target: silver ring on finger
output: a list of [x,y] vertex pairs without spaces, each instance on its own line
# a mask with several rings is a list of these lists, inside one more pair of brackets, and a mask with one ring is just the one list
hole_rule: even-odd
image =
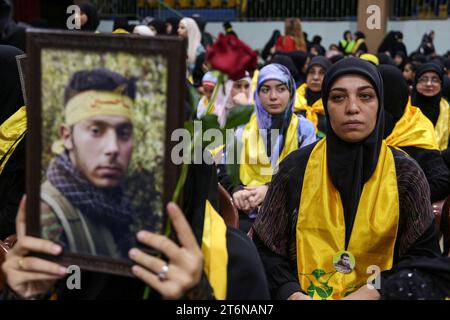
[[162,282],[166,280],[167,280],[167,274],[169,270],[169,266],[166,262],[165,266],[164,264],[160,271],[157,275],[159,280]]

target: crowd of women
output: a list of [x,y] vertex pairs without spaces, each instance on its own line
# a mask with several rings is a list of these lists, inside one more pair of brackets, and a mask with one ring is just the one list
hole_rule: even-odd
[[[259,70],[249,70],[243,78],[220,83],[205,61],[204,50],[209,38],[193,18],[182,18],[178,25],[153,20],[135,32],[175,33],[187,39],[187,86],[196,89],[201,98],[197,106],[189,105],[198,119],[215,113],[222,128],[232,109],[242,105],[252,105],[254,111],[247,123],[233,129],[239,145],[237,182],[228,165],[229,147],[224,145],[214,164],[190,165],[182,207],[170,203],[167,208],[179,241],[148,233],[140,236],[141,243],[159,250],[167,259],[163,260],[139,250],[129,251],[136,273],[134,279],[83,271],[83,289],[70,291],[65,286],[65,266],[27,254],[32,253],[60,254],[61,248],[52,242],[27,236],[24,231],[25,202],[18,203],[24,192],[24,138],[16,143],[12,155],[2,163],[0,175],[1,238],[17,232],[19,241],[8,254],[2,268],[7,280],[1,296],[5,299],[45,298],[56,297],[60,299],[141,298],[146,286],[153,289],[150,298],[235,299],[444,299],[450,297],[450,258],[443,252],[440,232],[432,208],[432,202],[446,199],[450,192],[450,152],[449,148],[450,122],[448,57],[438,56],[430,47],[431,35],[427,35],[417,52],[400,54],[401,37],[398,32],[389,33],[378,55],[368,55],[363,33],[356,33],[356,42],[348,31],[341,41],[326,52],[317,37],[312,44],[305,40],[299,19],[287,19],[285,36],[275,34],[262,52]],[[23,105],[19,78],[14,58],[21,50],[2,45],[0,52],[2,86],[0,98],[2,140],[13,137],[6,125]],[[217,183],[225,187],[239,212],[239,230],[226,225],[219,213]],[[125,26],[117,26],[116,32],[128,32]],[[227,23],[228,36],[236,36]],[[85,10],[85,25],[91,19]],[[212,102],[214,89],[220,93]]]

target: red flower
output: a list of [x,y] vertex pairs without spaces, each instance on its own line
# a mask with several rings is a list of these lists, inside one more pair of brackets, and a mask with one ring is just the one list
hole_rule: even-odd
[[238,80],[245,77],[245,71],[251,71],[257,69],[257,53],[250,48],[250,47],[233,35],[225,35],[221,33],[215,43],[207,48],[206,53],[206,62],[210,63],[213,69],[220,71],[228,75],[231,80]]

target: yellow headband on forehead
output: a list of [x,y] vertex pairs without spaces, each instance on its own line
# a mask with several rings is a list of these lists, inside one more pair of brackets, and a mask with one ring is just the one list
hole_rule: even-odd
[[68,126],[95,116],[121,116],[132,120],[132,113],[133,103],[132,99],[117,92],[111,91],[101,91],[92,90],[88,91],[84,91],[71,98],[68,102],[65,109],[65,124]]

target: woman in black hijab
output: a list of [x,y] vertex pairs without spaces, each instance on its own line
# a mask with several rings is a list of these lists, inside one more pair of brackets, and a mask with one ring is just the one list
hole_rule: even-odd
[[[292,153],[281,164],[277,175],[273,178],[264,202],[253,228],[253,238],[258,248],[268,276],[269,286],[273,298],[298,300],[314,298],[329,299],[378,299],[388,297],[384,285],[391,277],[397,275],[397,265],[408,266],[408,258],[418,262],[424,257],[440,262],[439,238],[429,198],[429,188],[425,177],[418,164],[404,153],[389,147],[383,142],[384,128],[383,89],[382,79],[376,67],[365,61],[355,58],[348,58],[338,62],[330,68],[324,79],[322,95],[328,118],[328,132],[325,139]],[[380,271],[381,280],[376,291],[367,286],[366,266],[377,265]],[[418,268],[413,272],[417,275],[429,274],[429,270]],[[447,293],[433,287],[433,293],[444,298]],[[450,263],[444,262],[445,272],[450,272]],[[404,289],[408,292],[409,288],[406,282]]]
[[281,32],[278,30],[274,30],[271,37],[264,47],[261,54],[262,59],[266,62],[270,62],[273,54],[272,49],[275,45],[277,40],[281,35]]
[[302,51],[292,51],[286,54],[292,59],[292,60],[296,68],[299,75],[299,82],[297,86],[298,86],[303,83],[306,82],[306,74],[305,65],[308,59],[308,55],[306,52]]
[[395,54],[397,50],[398,46],[398,42],[396,38],[396,32],[394,31],[390,31],[385,37],[378,48],[377,53],[389,53],[392,58]]
[[158,19],[154,19],[148,23],[148,27],[154,31],[156,35],[165,35],[166,33],[166,29],[165,22],[162,20]]
[[450,129],[449,126],[450,108],[447,101],[442,98],[442,87],[444,72],[443,68],[437,62],[429,62],[419,67],[415,75],[415,81],[412,94],[412,104],[420,108],[421,110],[433,124],[435,128],[439,147],[441,151],[447,149],[448,145]]
[[312,59],[308,66],[307,71],[306,83],[303,84],[297,88],[297,99],[294,108],[294,112],[302,115],[314,123],[316,129],[316,133],[319,138],[322,138],[326,133],[326,119],[322,101],[322,84],[324,76],[329,68],[331,67],[331,62],[325,57],[321,56],[317,56]]
[[178,17],[170,17],[166,19],[165,24],[166,28],[166,32],[165,30],[166,35],[174,36],[178,36],[178,32],[177,32],[180,20],[182,19]]
[[400,148],[407,153],[418,162],[424,172],[430,187],[431,202],[433,202],[445,199],[450,193],[450,172],[444,161],[439,150],[435,137],[434,128],[432,124],[423,114],[418,108],[412,106],[409,102],[409,91],[408,86],[401,73],[397,68],[387,65],[380,65],[378,68],[383,79],[384,89],[385,126],[384,135],[387,144],[396,148]]
[[[0,50],[0,83],[1,83],[0,90],[0,132],[2,132],[0,140],[1,149],[0,172],[0,239],[3,240],[10,235],[15,234],[15,219],[20,200],[25,191],[25,146],[26,112],[22,108],[24,103],[18,69],[15,57],[24,53],[15,47],[1,45]],[[6,122],[15,119],[13,124],[22,123],[22,128],[8,126],[8,130],[5,131],[4,126],[12,122]]]
[[82,17],[82,20],[84,20],[84,23],[82,23],[81,30],[84,31],[89,31],[94,32],[96,31],[98,27],[100,22],[98,16],[97,10],[92,4],[88,3],[83,3],[79,5]]

